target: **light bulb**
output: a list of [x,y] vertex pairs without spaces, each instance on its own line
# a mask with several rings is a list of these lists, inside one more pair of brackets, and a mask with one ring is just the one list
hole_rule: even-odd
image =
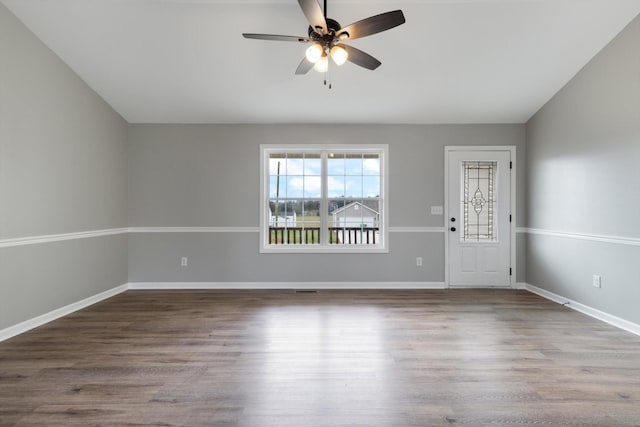
[[322,73],[327,72],[329,64],[328,62],[328,58],[326,55],[322,55],[315,64],[314,67],[315,70]]
[[335,63],[339,66],[343,65],[346,61],[348,57],[348,53],[346,49],[345,50],[342,46],[336,45],[331,48],[331,49],[330,53],[332,58]]
[[308,61],[315,64],[320,59],[324,52],[324,51],[321,45],[317,43],[316,43],[314,44],[313,44],[306,50],[305,55]]

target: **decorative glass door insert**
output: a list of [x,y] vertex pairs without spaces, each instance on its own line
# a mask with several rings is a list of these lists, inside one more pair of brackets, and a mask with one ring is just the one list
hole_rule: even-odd
[[498,163],[494,161],[461,161],[462,187],[461,213],[462,221],[462,232],[460,236],[460,241],[492,242],[497,240],[496,216],[497,194],[496,179]]

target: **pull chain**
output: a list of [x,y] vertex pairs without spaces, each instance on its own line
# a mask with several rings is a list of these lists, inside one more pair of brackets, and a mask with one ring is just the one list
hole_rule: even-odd
[[328,89],[332,89],[332,82],[331,73],[329,72],[325,72],[324,85],[329,87],[328,88]]

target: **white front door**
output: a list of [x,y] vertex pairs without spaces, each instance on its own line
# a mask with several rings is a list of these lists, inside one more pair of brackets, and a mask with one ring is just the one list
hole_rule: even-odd
[[511,259],[512,231],[511,215],[512,155],[513,149],[492,147],[476,148],[446,147],[447,175],[447,197],[445,222],[447,237],[447,279],[449,287],[512,287],[511,276],[512,272]]

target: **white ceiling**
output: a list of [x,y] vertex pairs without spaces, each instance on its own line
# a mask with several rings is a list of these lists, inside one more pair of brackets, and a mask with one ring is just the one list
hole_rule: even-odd
[[524,123],[640,12],[639,0],[408,0],[402,1],[328,0],[329,16],[346,25],[375,14],[402,8],[407,23],[386,32],[353,41],[351,45],[365,51],[383,61],[378,70],[370,71],[348,63],[332,72],[333,89],[323,86],[323,76],[313,71],[304,76],[293,75],[307,45],[243,39],[241,32],[305,35],[308,23],[295,0],[0,0],[121,115],[130,123]]

